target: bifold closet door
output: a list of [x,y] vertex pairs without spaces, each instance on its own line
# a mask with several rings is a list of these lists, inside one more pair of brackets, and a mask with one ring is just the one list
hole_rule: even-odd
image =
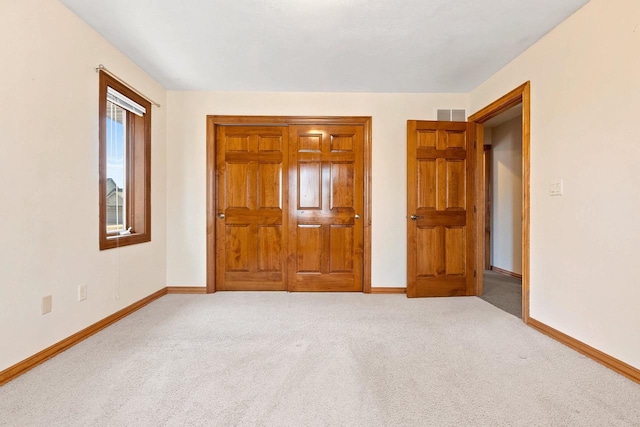
[[290,291],[362,291],[363,287],[363,178],[363,126],[353,125],[290,125],[289,130],[289,225],[288,240],[289,250],[288,279]]
[[288,127],[284,126],[218,126],[216,138],[217,196],[216,229],[216,290],[286,290],[287,226],[286,215],[288,211],[287,196]]

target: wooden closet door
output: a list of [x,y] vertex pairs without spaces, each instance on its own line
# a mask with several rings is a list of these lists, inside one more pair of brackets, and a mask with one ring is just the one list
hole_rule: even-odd
[[289,291],[363,291],[363,173],[363,126],[353,125],[292,125],[289,129],[289,195],[291,202],[289,210],[289,240],[288,287]]
[[217,185],[216,242],[216,289],[221,290],[287,290],[286,277],[287,196],[288,131],[286,126],[218,126],[216,139]]

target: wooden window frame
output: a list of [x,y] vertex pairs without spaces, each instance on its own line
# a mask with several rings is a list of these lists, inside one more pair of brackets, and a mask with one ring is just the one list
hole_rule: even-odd
[[[99,75],[99,246],[101,250],[114,248],[147,242],[151,241],[151,103],[134,91],[105,72],[100,70]],[[131,227],[131,234],[123,235],[111,235],[106,232],[107,216],[107,203],[106,199],[107,177],[107,142],[106,138],[107,114],[107,87],[110,87],[144,107],[147,112],[141,117],[127,111],[127,162],[125,166],[127,170],[125,187],[127,212],[123,214],[126,218],[126,224]]]

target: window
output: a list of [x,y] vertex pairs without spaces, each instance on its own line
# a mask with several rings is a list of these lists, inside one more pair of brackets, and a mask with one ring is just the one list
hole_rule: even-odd
[[99,206],[100,250],[151,241],[150,204],[150,159],[151,103],[104,71],[100,71],[99,96]]

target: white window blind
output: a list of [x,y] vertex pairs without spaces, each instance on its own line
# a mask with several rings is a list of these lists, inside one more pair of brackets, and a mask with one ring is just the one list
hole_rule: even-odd
[[110,87],[107,87],[107,100],[139,116],[143,116],[146,112],[145,108],[129,98]]

